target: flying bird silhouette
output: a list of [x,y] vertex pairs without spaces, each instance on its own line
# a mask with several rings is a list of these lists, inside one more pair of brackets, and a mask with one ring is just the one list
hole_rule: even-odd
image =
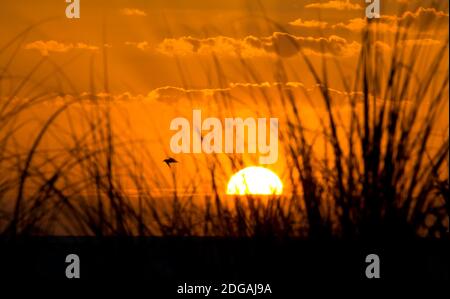
[[171,167],[171,163],[178,163],[178,161],[171,157],[167,158],[162,161],[164,162],[170,167]]

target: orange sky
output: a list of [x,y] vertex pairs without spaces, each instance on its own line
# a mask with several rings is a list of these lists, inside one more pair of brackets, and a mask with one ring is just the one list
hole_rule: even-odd
[[[102,82],[101,49],[103,44],[108,43],[109,78],[111,90],[117,93],[128,92],[144,95],[157,88],[164,86],[182,87],[183,83],[173,55],[178,56],[185,75],[185,84],[192,88],[205,88],[220,87],[220,82],[209,76],[207,70],[211,68],[211,52],[216,53],[220,57],[228,83],[244,83],[249,81],[238,67],[236,50],[255,67],[262,83],[274,81],[273,66],[270,62],[276,46],[282,56],[297,66],[300,60],[295,58],[296,53],[285,36],[276,33],[282,30],[269,25],[263,19],[255,1],[210,1],[101,1],[82,1],[80,19],[66,19],[64,14],[66,3],[62,1],[47,0],[37,3],[19,0],[3,3],[0,12],[0,44],[4,44],[28,26],[49,18],[55,18],[34,28],[23,40],[23,47],[10,69],[16,74],[22,73],[42,55],[47,55],[56,62],[62,65],[80,92],[87,90],[89,85],[89,65],[91,56],[95,60],[97,84]],[[266,14],[294,37],[302,46],[311,51],[311,56],[320,51],[319,37],[325,38],[325,42],[342,65],[350,67],[358,52],[361,20],[364,16],[363,1],[353,1],[351,5],[344,1],[331,1],[332,5],[323,0],[321,9],[311,1],[294,0],[262,1]],[[439,1],[441,7],[409,15],[419,24],[433,17],[443,31],[429,33],[428,39],[439,41],[445,38],[448,21],[448,1]],[[382,5],[382,16],[386,18],[386,24],[399,13],[399,2],[406,2],[397,0]],[[300,69],[290,70],[290,78],[301,77],[302,82],[311,84],[311,79]],[[414,13],[425,1],[408,1],[408,9]],[[54,82],[49,81],[48,88],[55,88]],[[387,25],[384,30],[392,29],[392,25]]]
[[[200,0],[143,1],[81,1],[81,19],[67,19],[64,14],[66,3],[62,0],[24,1],[26,0],[2,2],[0,12],[0,47],[18,35],[20,42],[0,52],[0,67],[8,66],[1,82],[0,96],[10,96],[20,81],[43,56],[47,59],[32,76],[29,84],[17,96],[20,100],[41,93],[60,92],[59,101],[69,96],[86,96],[93,91],[104,95],[107,91],[116,102],[115,110],[116,126],[121,135],[145,141],[158,161],[168,155],[169,123],[173,117],[191,115],[192,108],[201,108],[211,115],[219,116],[228,113],[219,102],[232,99],[239,116],[253,115],[278,116],[283,114],[279,107],[272,112],[261,104],[265,97],[278,104],[277,92],[279,84],[289,87],[300,98],[303,115],[309,119],[308,127],[317,128],[318,123],[313,105],[306,100],[305,91],[313,100],[318,92],[311,75],[293,44],[302,47],[315,66],[320,66],[323,58],[320,47],[325,47],[330,86],[338,99],[342,97],[344,89],[334,61],[339,63],[346,77],[353,77],[360,47],[361,30],[364,23],[364,1],[264,0],[260,8],[255,1],[234,0],[222,1]],[[439,48],[448,36],[448,1],[440,1],[438,6],[429,5],[427,1],[383,1],[379,30],[383,35],[375,45],[387,53],[391,50],[397,22],[402,26],[412,20],[412,36],[403,47],[420,44],[431,53]],[[22,119],[32,119],[34,123],[45,120],[57,107],[58,99],[43,108],[37,107]],[[107,53],[108,90],[105,89],[103,50]],[[272,166],[278,173],[285,173],[285,161],[281,158],[279,163]],[[279,57],[286,68],[285,78],[279,78]],[[441,121],[443,131],[448,130],[448,117]],[[28,27],[37,23],[27,34],[17,35]],[[35,130],[32,125],[23,129],[26,135]],[[345,110],[345,103],[338,100],[336,105]],[[434,25],[418,34],[430,21]],[[18,44],[18,51],[11,63],[9,62]],[[68,125],[62,120],[59,125],[64,128]],[[60,72],[55,72],[55,66],[60,66]],[[266,15],[274,22],[267,23]],[[74,108],[73,114],[81,112]],[[419,57],[426,63],[426,57]]]

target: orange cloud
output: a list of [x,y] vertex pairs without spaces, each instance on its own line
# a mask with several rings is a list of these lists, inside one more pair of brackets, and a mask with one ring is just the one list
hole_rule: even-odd
[[[321,99],[321,88],[317,84],[306,88],[302,82],[285,82],[287,83],[275,82],[244,83],[231,83],[225,88],[199,89],[187,89],[179,87],[168,86],[157,88],[149,92],[145,99],[147,100],[163,102],[170,105],[180,102],[188,103],[190,98],[194,103],[210,102],[218,99],[218,96],[226,96],[235,101],[244,103],[245,105],[249,104],[245,101],[250,94],[254,99],[256,95],[264,89],[266,96],[268,92],[273,99],[280,97],[280,90],[286,91],[289,90],[295,93],[299,99],[302,99],[302,103],[306,105],[305,95],[312,99]],[[349,103],[348,100],[351,97],[362,98],[362,92],[349,92],[341,91],[336,89],[328,88],[328,91],[333,99],[333,104],[340,104]],[[260,98],[256,96],[257,100],[265,98],[263,96]]]
[[303,20],[299,18],[300,19],[294,20],[296,21],[289,22],[290,25],[299,27],[310,28],[326,28],[328,25],[328,23],[326,22],[314,20]]
[[344,23],[343,22],[336,24],[332,26],[334,29],[337,28],[342,28],[355,32],[360,32],[367,24],[366,20],[362,18],[353,18],[355,19],[350,19],[348,22]]
[[125,45],[135,47],[140,50],[145,51],[149,49],[150,49],[150,45],[147,41],[137,42],[131,42],[127,41],[126,43],[125,41]]
[[182,100],[186,99],[190,99],[201,102],[207,100],[205,99],[210,98],[219,93],[229,93],[231,89],[227,88],[223,89],[218,88],[214,89],[187,89],[178,87],[168,86],[157,88],[148,93],[147,98],[148,100],[152,100],[159,101],[166,103],[173,103]]
[[[434,8],[427,8],[421,7],[414,11],[408,11],[399,16],[393,15],[382,15],[378,20],[372,20],[372,24],[377,26],[373,28],[382,32],[395,32],[406,27],[413,27],[417,29],[424,30],[429,28],[442,27],[448,27],[449,15],[442,11],[437,10]],[[331,25],[324,22],[312,21],[304,22],[299,19],[289,23],[289,24],[303,27],[326,29],[343,29],[357,33],[367,26],[367,19],[363,18],[354,18],[345,22],[341,22]]]
[[184,37],[176,39],[165,39],[157,46],[156,50],[165,55],[178,55],[182,56],[189,55],[207,55],[238,56],[246,58],[266,56],[277,56],[288,57],[298,54],[302,49],[307,54],[346,56],[351,56],[358,52],[360,48],[360,44],[356,42],[350,42],[343,38],[337,36],[321,37],[317,38],[311,37],[299,37],[286,33],[276,32],[268,37],[262,37],[248,36],[242,39],[220,36],[201,39],[190,37]]
[[[79,104],[88,104],[92,103],[99,104],[110,102],[158,102],[171,106],[183,103],[196,105],[220,102],[223,96],[232,101],[236,104],[249,105],[248,99],[251,97],[255,105],[262,101],[266,101],[268,96],[274,104],[279,100],[282,93],[287,92],[292,92],[302,105],[313,105],[317,108],[325,108],[322,96],[322,87],[318,84],[306,86],[301,82],[295,81],[283,82],[243,82],[231,83],[223,88],[205,88],[191,89],[173,86],[165,86],[156,88],[145,94],[134,94],[129,92],[117,93],[118,94],[101,92],[94,94],[88,92],[84,92],[78,95],[64,95],[49,99],[49,104],[61,105],[70,101],[79,100]],[[332,100],[331,104],[340,106],[348,104],[350,99],[358,101],[362,99],[363,93],[359,91],[352,91],[348,92],[332,88],[327,88]]]
[[128,16],[138,16],[143,17],[147,16],[146,12],[142,10],[134,8],[125,8],[121,10],[122,14]]
[[39,40],[26,44],[24,48],[28,50],[37,50],[44,56],[48,56],[50,52],[66,52],[73,49],[78,49],[94,51],[100,49],[96,46],[89,45],[81,42],[75,44],[58,42],[53,40],[45,41]]
[[351,3],[349,0],[345,1],[341,1],[337,0],[338,1],[332,1],[321,3],[312,3],[305,6],[305,8],[313,8],[326,9],[347,10],[358,10],[363,9],[361,5],[355,3]]
[[382,16],[381,20],[390,21],[398,21],[401,26],[406,26],[412,23],[417,26],[422,27],[433,24],[438,25],[442,25],[447,26],[449,21],[449,14],[438,10],[434,8],[429,8],[419,7],[415,12],[409,11],[405,12],[400,16]]

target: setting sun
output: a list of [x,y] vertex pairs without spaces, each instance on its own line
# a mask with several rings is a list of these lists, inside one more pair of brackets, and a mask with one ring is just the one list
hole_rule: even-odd
[[250,194],[255,195],[270,195],[274,194],[278,195],[282,193],[283,185],[279,177],[275,173],[268,169],[263,167],[248,167],[241,170],[232,176],[229,181],[227,187],[227,195],[246,195]]

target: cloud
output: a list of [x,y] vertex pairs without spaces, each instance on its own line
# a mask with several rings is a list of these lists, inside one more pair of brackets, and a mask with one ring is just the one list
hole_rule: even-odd
[[398,15],[382,15],[380,19],[372,19],[369,25],[366,18],[353,18],[346,21],[333,24],[315,20],[305,20],[299,19],[289,22],[290,25],[304,29],[312,29],[321,30],[327,34],[343,35],[346,36],[350,33],[359,33],[365,28],[381,33],[389,33],[394,34],[398,31],[403,32],[407,30],[411,33],[421,32],[421,34],[426,34],[431,37],[448,35],[448,27],[449,17],[448,13],[432,8],[420,7],[414,11],[407,11]]
[[147,98],[148,100],[152,100],[159,101],[166,103],[172,103],[187,99],[203,102],[206,98],[210,98],[216,96],[220,94],[222,95],[230,93],[230,88],[223,88],[201,89],[187,89],[178,87],[168,86],[157,88],[148,93]]
[[325,9],[346,10],[358,10],[363,9],[361,5],[355,3],[351,3],[349,0],[345,1],[341,1],[337,0],[338,1],[332,1],[320,3],[314,3],[308,4],[304,7],[307,8],[314,8]]
[[77,100],[81,103],[92,103],[95,101],[96,104],[106,103],[111,101],[116,102],[136,102],[148,100],[148,96],[140,94],[133,94],[129,92],[117,93],[116,94],[103,92],[99,92],[94,94],[90,92],[83,92],[78,95],[73,95],[69,94],[63,95],[59,95],[56,97],[54,102],[61,104]]
[[378,53],[387,53],[391,51],[391,46],[383,41],[378,40],[374,42],[374,46],[375,48]]
[[[443,11],[439,11],[434,8],[425,8],[421,7],[414,11],[408,11],[399,16],[393,15],[383,15],[378,19],[372,22],[377,25],[377,30],[388,32],[396,32],[400,28],[404,28],[412,26],[417,29],[423,30],[429,28],[433,28],[432,25],[439,27],[448,27],[449,15]],[[360,32],[367,24],[366,19],[362,18],[356,18],[348,21],[339,23],[332,26],[333,29],[340,28],[346,29],[355,32]]]
[[[117,93],[109,93],[101,92],[94,94],[88,92],[84,92],[78,95],[71,95],[69,94],[58,96],[49,100],[49,104],[57,104],[61,105],[65,103],[77,100],[77,104],[87,104],[126,103],[147,103],[154,104],[161,103],[172,107],[182,105],[204,106],[206,103],[208,107],[213,108],[215,103],[218,104],[222,103],[225,99],[238,106],[247,107],[264,103],[269,99],[274,106],[282,105],[282,94],[286,95],[287,92],[294,96],[299,105],[312,105],[317,108],[322,109],[326,108],[320,85],[314,84],[306,87],[303,83],[296,81],[289,81],[287,82],[240,82],[232,83],[222,88],[205,88],[191,89],[173,86],[167,86],[159,87],[149,91],[147,94],[134,94],[129,92]],[[363,93],[359,91],[352,91],[348,92],[331,88],[327,88],[330,96],[332,105],[341,106],[350,103],[350,99],[358,101],[362,99]]]
[[128,16],[136,16],[143,17],[147,16],[146,12],[142,10],[134,8],[125,8],[121,10],[121,12],[122,14]]
[[332,26],[332,28],[341,28],[349,30],[353,32],[360,32],[367,24],[366,20],[362,18],[353,18],[355,19],[350,19],[350,20],[344,23],[344,22],[339,23]]
[[314,20],[303,20],[299,18],[291,22],[289,22],[290,25],[298,27],[309,28],[326,28],[328,25],[328,23],[326,22]]
[[221,36],[200,39],[191,37],[183,37],[175,39],[165,39],[157,46],[156,51],[165,55],[177,55],[182,56],[195,54],[200,55],[239,56],[246,58],[266,56],[273,56],[290,57],[297,54],[303,49],[306,54],[346,56],[351,56],[358,52],[360,48],[360,44],[356,42],[350,42],[343,38],[334,35],[327,37],[299,37],[286,33],[276,32],[268,37],[262,37],[248,36],[242,39],[237,39],[229,37]]
[[278,83],[271,83],[267,82],[255,83],[245,83],[240,82],[236,83],[230,83],[230,88],[261,88],[272,87],[280,84]]
[[[168,86],[157,88],[148,93],[146,100],[157,101],[169,104],[174,104],[180,102],[189,103],[191,99],[195,103],[216,102],[222,96],[226,96],[229,98],[247,105],[249,96],[257,101],[262,100],[268,95],[273,101],[280,97],[280,90],[284,92],[288,91],[292,92],[297,99],[301,99],[303,104],[307,103],[305,96],[318,102],[314,103],[320,106],[323,103],[320,86],[316,84],[307,88],[302,82],[271,82],[249,83],[231,83],[225,88],[193,89],[187,89],[179,87]],[[328,88],[328,91],[333,101],[332,104],[338,104],[349,103],[350,97],[362,98],[362,92],[349,92],[341,91],[336,89]],[[258,92],[260,92],[264,89],[264,95],[258,96]]]
[[391,22],[398,21],[400,26],[406,26],[412,23],[413,24],[421,28],[432,24],[442,26],[448,26],[449,18],[449,14],[438,10],[434,8],[429,8],[419,7],[415,12],[409,11],[405,12],[400,16],[382,16],[381,20],[383,20],[386,22]]
[[134,47],[142,51],[145,51],[150,49],[150,45],[147,41],[137,42],[131,42],[127,41],[126,43],[125,41],[125,45]]
[[343,38],[334,35],[327,37],[321,37],[317,38],[309,37],[298,37],[284,33],[275,33],[272,37],[266,40],[267,46],[269,51],[273,49],[279,56],[288,57],[297,54],[302,48],[308,54],[322,54],[323,50],[325,55],[343,56],[352,56],[360,51],[360,44],[356,42],[350,42]]
[[44,56],[48,56],[50,51],[53,52],[66,52],[73,47],[70,47],[72,46],[66,44],[57,42],[53,40],[47,41],[42,41],[38,40],[40,41],[35,41],[27,44],[26,46],[25,44],[25,49],[29,50],[34,49],[40,51],[40,53]]
[[79,42],[74,44],[72,43],[65,43],[59,42],[52,40],[46,41],[39,40],[26,44],[24,48],[27,50],[37,50],[44,56],[48,56],[50,52],[66,52],[73,49],[79,49],[84,50],[95,51],[99,49],[98,47]]
[[[99,49],[97,46],[94,46],[83,43],[77,43],[71,46],[75,49],[81,49],[95,51]],[[103,45],[110,48],[112,46],[108,44],[107,44]]]
[[249,39],[258,39],[253,37],[249,37],[242,40],[224,36],[220,36],[200,39],[188,36],[175,39],[165,39],[157,46],[156,50],[161,53],[167,55],[176,55],[183,56],[195,54],[206,55],[210,55],[214,54],[222,56],[234,56],[238,55],[246,57],[264,56],[268,54],[262,49],[255,48],[249,41]]

